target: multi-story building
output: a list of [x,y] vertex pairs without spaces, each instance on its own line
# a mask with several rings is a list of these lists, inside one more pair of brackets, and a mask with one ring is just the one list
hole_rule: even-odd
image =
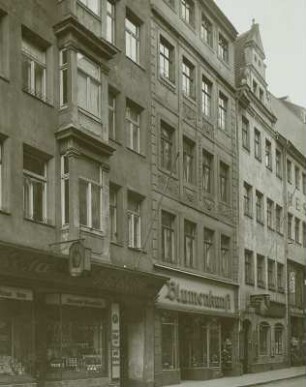
[[265,76],[265,55],[260,35],[258,24],[253,23],[250,30],[239,36],[236,42],[236,75],[238,99],[237,129],[238,133],[239,165],[239,237],[238,241],[240,262],[240,288],[239,307],[241,315],[241,339],[240,343],[243,372],[257,372],[261,370],[284,367],[288,359],[287,325],[286,246],[286,207],[284,199],[284,162],[285,158],[283,142],[279,138],[275,128],[276,116],[272,109]]
[[234,60],[234,42],[237,32],[213,1],[151,1],[152,13],[151,31],[152,85],[151,128],[153,239],[152,254],[156,271],[171,277],[160,292],[155,315],[155,381],[157,385],[174,384],[186,379],[209,379],[236,372],[238,368],[238,339],[237,298],[238,274],[236,245],[237,209],[237,173]]
[[305,109],[298,106],[283,98],[277,99],[271,95],[271,103],[274,111],[278,118],[276,125],[276,129],[284,144],[284,193],[286,213],[285,223],[286,227],[286,244],[288,296],[288,345],[290,349],[290,359],[292,365],[304,364],[303,351],[303,341],[305,337],[305,328],[304,324],[305,316],[305,293],[306,243],[306,155],[305,135],[306,133],[305,116]]

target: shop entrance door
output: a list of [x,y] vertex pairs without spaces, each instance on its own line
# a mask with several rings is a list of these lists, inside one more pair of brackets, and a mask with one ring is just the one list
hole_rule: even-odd
[[244,320],[243,325],[243,346],[244,350],[243,365],[243,373],[248,373],[249,371],[249,345],[251,328],[251,324],[249,320]]

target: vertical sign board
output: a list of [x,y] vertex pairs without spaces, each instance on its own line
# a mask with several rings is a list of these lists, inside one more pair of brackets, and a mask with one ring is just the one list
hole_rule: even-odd
[[120,321],[119,308],[119,304],[113,303],[111,307],[111,360],[112,378],[113,380],[121,378],[120,377]]

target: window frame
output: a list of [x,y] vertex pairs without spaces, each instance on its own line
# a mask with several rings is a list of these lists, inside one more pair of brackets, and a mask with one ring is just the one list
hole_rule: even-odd
[[189,0],[181,0],[180,3],[180,15],[182,20],[187,24],[193,27],[194,25],[194,5],[193,1]]
[[[142,248],[142,202],[143,200],[139,198],[133,193],[129,192],[128,195],[127,216],[128,226],[128,248],[139,250],[143,249]],[[134,205],[136,205],[136,210],[130,208]],[[135,237],[136,234],[136,239]]]
[[244,251],[244,256],[245,276],[245,284],[249,285],[254,286],[255,281],[254,278],[254,255],[253,251],[246,249]]
[[204,227],[203,232],[203,241],[204,269],[205,272],[210,273],[217,274],[216,253],[215,248],[216,250],[216,244],[215,231],[207,227]]
[[[184,222],[184,266],[190,268],[195,268],[196,261],[196,230],[197,226],[196,223],[190,221],[185,219]],[[190,248],[189,252],[187,251],[188,249],[188,245]]]
[[280,150],[278,149],[276,149],[275,152],[275,164],[276,176],[281,179],[282,179],[283,175],[282,160],[282,154]]
[[268,283],[268,289],[274,291],[275,291],[276,284],[275,283],[275,270],[276,270],[275,266],[275,262],[273,259],[269,258],[268,257],[267,261]]
[[261,288],[265,288],[266,287],[265,274],[265,258],[263,255],[259,254],[257,254],[257,286]]
[[264,224],[264,197],[262,193],[257,190],[256,191],[255,195],[256,201],[256,221],[261,224]]
[[219,193],[220,201],[229,204],[230,200],[230,192],[229,181],[230,175],[229,177],[230,170],[228,165],[222,161],[220,161],[219,166]]
[[182,92],[184,96],[188,98],[195,99],[194,92],[194,88],[195,66],[184,56],[183,55],[182,62]]
[[231,239],[228,235],[222,234],[221,233],[220,240],[220,274],[221,276],[229,278],[231,273],[230,274],[231,261],[230,263],[231,255]]
[[214,191],[214,156],[209,152],[204,149],[202,151],[202,189],[208,194],[212,194]]
[[201,21],[200,34],[201,39],[208,45],[212,48],[213,46],[213,25],[211,21],[202,13]]
[[191,140],[188,138],[184,136],[183,139],[183,164],[184,178],[184,182],[188,184],[194,184],[195,182],[195,143]]
[[[175,215],[165,210],[161,210],[161,234],[162,232],[161,240],[162,246],[161,253],[162,251],[161,257],[163,262],[171,263],[175,263],[175,255],[176,251],[175,246],[175,223],[176,219]],[[164,222],[165,218],[165,216],[168,217],[169,223]],[[170,256],[166,256],[166,251],[170,251]],[[170,235],[170,245],[168,245],[169,240],[168,238]],[[167,243],[167,248],[166,246]]]
[[160,35],[159,38],[159,59],[158,63],[159,67],[159,73],[160,77],[164,78],[168,81],[174,84],[174,48],[172,44],[162,35]]
[[242,146],[249,151],[250,151],[250,128],[249,121],[246,117],[242,116],[242,124],[241,128],[242,138]]
[[[117,136],[116,129],[117,128],[116,121],[116,113],[117,97],[115,92],[110,88],[108,90],[108,124],[109,134],[109,138],[113,140],[117,140]],[[112,119],[110,121],[110,117],[111,115]]]
[[291,184],[292,184],[292,161],[287,158],[287,182]]
[[295,173],[295,188],[298,190],[300,190],[300,168],[297,166],[296,165],[294,169]]
[[209,81],[203,74],[202,79],[202,86],[201,90],[202,102],[202,114],[204,114],[207,118],[211,117],[212,111],[212,90],[213,86],[211,81]]
[[115,2],[113,1],[107,0],[106,3],[106,40],[112,44],[115,44],[116,38],[116,9]]
[[253,202],[252,197],[253,191],[252,186],[245,182],[244,181],[243,187],[244,193],[243,197],[244,199],[243,204],[244,202],[244,215],[251,217],[253,217]]
[[[140,29],[141,27],[139,22],[135,20],[135,18],[127,13],[125,19],[125,55],[134,62],[138,64],[140,63]],[[129,23],[133,26],[134,26],[136,32],[132,31],[130,27],[126,24]],[[130,45],[128,46],[127,41],[128,43],[128,37],[130,40]],[[135,48],[135,53],[134,50],[132,42],[134,42]],[[129,51],[127,47],[130,47]]]
[[[60,108],[65,108],[68,104],[68,58],[69,52],[67,49],[63,49],[59,51],[59,56],[60,76]],[[64,52],[66,56],[66,60],[64,60]]]
[[95,14],[95,15],[100,16],[101,8],[100,0],[97,0],[96,3],[97,7],[95,10],[94,8],[90,6],[90,0],[78,0],[79,2],[89,10]]
[[[125,111],[126,131],[127,135],[127,139],[126,144],[127,148],[139,154],[141,154],[141,112],[140,108],[136,107],[132,102],[127,102]],[[134,144],[134,131],[136,131],[136,144]],[[131,112],[135,115],[136,119],[132,118]]]
[[284,328],[282,324],[278,323],[276,323],[274,327],[274,341],[275,355],[281,355],[283,354],[284,346]]
[[[160,122],[160,160],[161,168],[162,168],[168,172],[171,173],[175,172],[175,163],[174,156],[175,152],[174,133],[174,128],[173,128],[164,121],[162,119]],[[166,155],[168,154],[169,153],[168,159]],[[168,150],[167,152],[167,148],[168,146]],[[164,134],[167,133],[167,135]]]
[[219,32],[218,37],[218,57],[224,61],[224,62],[229,63],[229,41],[225,38],[223,34]]
[[[270,352],[270,343],[271,329],[270,325],[266,322],[263,322],[259,324],[258,335],[259,339],[258,340],[259,343],[258,348],[259,355],[268,355]],[[264,340],[265,338],[265,343],[262,342],[262,336],[261,336],[264,332],[265,335]],[[264,346],[261,345],[264,344]]]
[[70,193],[69,195],[70,189],[70,183],[69,176],[70,178],[69,169],[69,157],[66,155],[62,155],[61,158],[61,209],[62,207],[61,216],[62,226],[68,225],[70,220],[70,216],[69,218],[70,212]]
[[229,100],[227,96],[220,91],[219,90],[218,101],[218,127],[220,130],[227,131],[228,127],[228,108]]
[[274,224],[274,203],[271,199],[267,198],[266,205],[267,223],[267,227],[273,230]]
[[256,128],[254,128],[254,156],[257,160],[261,162],[262,160],[262,151],[261,136],[261,132]]
[[265,164],[266,168],[267,168],[272,171],[272,143],[267,138],[265,141]]
[[119,239],[118,224],[118,200],[119,188],[114,186],[115,185],[111,184],[109,186],[109,208],[110,230],[110,239],[112,243],[118,243]]

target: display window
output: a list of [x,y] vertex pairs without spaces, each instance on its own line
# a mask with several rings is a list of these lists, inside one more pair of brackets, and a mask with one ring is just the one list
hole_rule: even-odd
[[[46,365],[45,370],[47,379],[68,379],[106,376],[107,372],[107,360],[106,335],[107,331],[106,316],[106,311],[104,303],[96,303],[96,307],[76,306],[61,304],[60,300],[58,304],[50,302],[46,309]],[[80,305],[85,305],[84,298],[78,298],[75,297],[71,300]]]
[[33,318],[33,303],[30,301],[23,301],[1,298],[0,294],[0,384],[24,382],[25,381],[31,381],[35,367],[34,349],[34,340],[33,329],[34,325]]
[[180,344],[181,352],[181,364],[183,368],[211,368],[220,367],[220,352],[221,346],[220,341],[221,329],[220,324],[216,321],[207,319],[200,317],[197,318],[185,317],[180,320],[180,334],[181,340]]
[[177,319],[175,315],[171,313],[164,312],[161,316],[161,333],[162,355],[162,369],[175,369],[177,366]]

